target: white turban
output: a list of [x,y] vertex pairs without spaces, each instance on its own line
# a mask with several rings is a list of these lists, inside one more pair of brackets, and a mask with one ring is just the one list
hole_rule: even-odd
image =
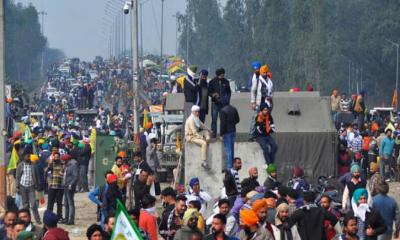
[[192,112],[195,112],[200,111],[200,107],[196,105],[193,105],[191,109]]

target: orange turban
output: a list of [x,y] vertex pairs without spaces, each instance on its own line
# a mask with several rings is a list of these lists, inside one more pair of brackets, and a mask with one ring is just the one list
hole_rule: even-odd
[[267,207],[267,201],[266,203],[265,199],[257,199],[252,205],[252,207],[253,211],[257,212],[262,209]]
[[125,151],[121,151],[118,153],[118,157],[125,158],[126,156],[126,152]]
[[260,75],[264,75],[268,73],[269,71],[270,73],[270,71],[267,65],[263,65],[262,67],[261,65],[260,71],[259,69]]
[[34,154],[31,154],[30,157],[30,161],[34,163],[38,161],[39,159],[38,155]]
[[266,198],[265,201],[268,208],[272,209],[276,207],[276,199],[274,198]]
[[240,211],[240,217],[242,224],[248,226],[252,226],[257,224],[259,220],[256,214],[253,210],[247,209],[245,209]]

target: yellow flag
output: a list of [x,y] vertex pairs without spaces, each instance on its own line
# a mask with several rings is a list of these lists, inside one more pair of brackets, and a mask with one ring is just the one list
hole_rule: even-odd
[[89,137],[89,141],[91,148],[91,153],[93,154],[95,153],[96,143],[96,130],[94,127],[91,131],[91,133]]
[[11,155],[10,160],[7,167],[7,172],[9,172],[17,168],[17,164],[19,160],[19,158],[17,152],[15,148],[15,145],[12,150],[12,151]]

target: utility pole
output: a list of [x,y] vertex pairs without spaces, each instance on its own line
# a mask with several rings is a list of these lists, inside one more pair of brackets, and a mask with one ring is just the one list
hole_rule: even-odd
[[[44,16],[47,15],[47,12],[43,11],[38,12],[39,15],[41,15],[41,33],[43,37],[44,35]],[[41,77],[43,81],[44,78],[44,50],[42,50],[41,57]]]
[[138,67],[138,12],[138,0],[132,0],[132,10],[131,8],[132,14],[132,23],[131,21],[132,29],[132,37],[131,35],[132,43],[132,67],[133,95],[134,93],[133,104],[134,125],[133,130],[134,134],[134,138],[135,140],[138,136],[139,131],[138,126],[139,125],[138,121],[139,121],[137,108],[138,102]]
[[178,11],[176,14],[172,15],[172,16],[176,18],[176,25],[175,34],[176,36],[175,35],[176,40],[175,45],[175,56],[178,56],[178,20],[180,15]]
[[[399,88],[398,90],[399,76],[399,51],[400,43],[398,42],[396,43],[390,40],[386,39],[385,40],[393,45],[397,48],[396,51],[397,49],[396,63],[397,61],[396,70],[396,82],[395,87],[397,95],[399,92],[398,93]],[[399,109],[398,103],[397,106]]]
[[0,191],[0,209],[5,210],[6,208],[6,202],[7,197],[6,186],[6,171],[7,165],[6,167],[5,140],[6,131],[5,116],[5,83],[5,66],[4,62],[5,58],[5,51],[4,24],[5,20],[4,15],[4,0],[1,0],[0,3],[0,132]]
[[139,3],[140,9],[140,47],[141,65],[141,69],[143,69],[143,61],[144,53],[143,44],[144,46],[143,39],[143,14],[142,9],[144,4],[148,2],[150,0],[146,0]]
[[351,62],[349,59],[349,63],[348,78],[348,93],[351,98]]
[[186,65],[189,66],[189,35],[190,31],[189,24],[189,17],[190,16],[186,15],[186,20],[185,18],[186,22]]
[[161,43],[160,50],[160,79],[162,78],[163,70],[163,32],[164,16],[164,1],[166,0],[161,0],[161,31],[161,38],[160,45]]

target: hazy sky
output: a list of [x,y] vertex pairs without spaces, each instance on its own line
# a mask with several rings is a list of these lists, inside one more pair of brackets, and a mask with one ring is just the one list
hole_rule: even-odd
[[[44,34],[48,39],[50,47],[62,49],[68,57],[79,57],[84,60],[92,60],[96,55],[107,56],[108,52],[109,26],[107,26],[107,21],[112,23],[113,19],[108,12],[112,12],[116,14],[122,11],[124,0],[14,0],[26,4],[32,3],[38,10],[47,12],[44,22]],[[160,53],[160,32],[161,10],[161,0],[149,0],[143,6],[143,26],[144,52]],[[164,52],[170,54],[175,54],[175,36],[176,22],[173,16],[177,11],[184,13],[186,0],[165,0],[164,7]],[[129,22],[129,15],[126,15],[127,29]],[[128,37],[130,33],[128,29],[127,33]],[[145,2],[145,0],[141,0],[140,2]]]

